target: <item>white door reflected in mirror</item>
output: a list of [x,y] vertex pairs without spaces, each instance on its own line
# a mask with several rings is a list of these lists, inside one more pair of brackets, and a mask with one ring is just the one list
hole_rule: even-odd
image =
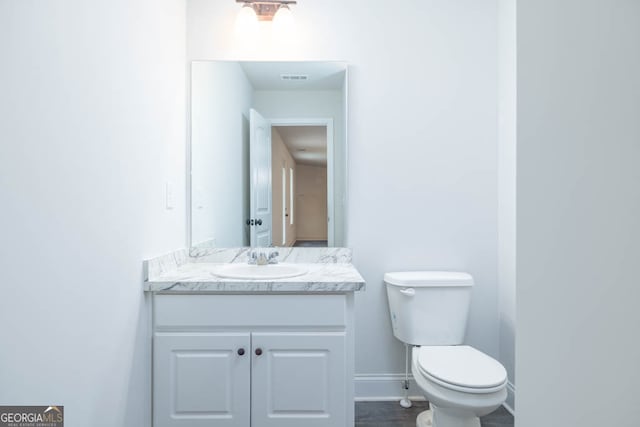
[[271,127],[268,121],[259,113],[251,108],[250,113],[250,213],[251,217],[249,221],[250,229],[250,239],[252,247],[266,247],[273,246],[272,233],[272,158]]

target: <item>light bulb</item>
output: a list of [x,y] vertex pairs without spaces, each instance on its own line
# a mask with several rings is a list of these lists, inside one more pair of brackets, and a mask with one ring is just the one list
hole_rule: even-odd
[[255,11],[250,4],[245,4],[240,10],[236,18],[236,30],[239,34],[250,33],[255,32],[258,23],[258,19]]
[[278,9],[273,19],[273,24],[277,27],[281,27],[282,29],[289,28],[293,25],[293,16],[291,11],[287,4],[282,4]]

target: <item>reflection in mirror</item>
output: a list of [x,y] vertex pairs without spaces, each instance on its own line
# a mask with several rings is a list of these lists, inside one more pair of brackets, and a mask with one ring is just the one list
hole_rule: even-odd
[[344,246],[344,230],[346,187],[346,65],[338,62],[247,62],[208,61],[192,63],[191,142],[191,247],[290,246]]

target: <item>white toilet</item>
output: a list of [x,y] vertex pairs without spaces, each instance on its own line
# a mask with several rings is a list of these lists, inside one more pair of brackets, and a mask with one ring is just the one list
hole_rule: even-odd
[[505,368],[496,360],[470,346],[462,345],[464,338],[473,279],[469,274],[456,272],[417,271],[385,273],[384,280],[386,284],[393,332],[400,341],[413,345],[411,369],[414,379],[430,403],[430,410],[419,414],[416,427],[480,427],[479,417],[496,410],[506,399],[507,374]]

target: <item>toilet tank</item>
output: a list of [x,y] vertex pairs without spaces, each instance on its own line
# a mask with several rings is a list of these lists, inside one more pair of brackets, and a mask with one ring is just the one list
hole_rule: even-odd
[[392,327],[395,337],[401,341],[414,345],[454,345],[463,344],[473,283],[473,277],[466,273],[458,272],[424,271],[385,273],[384,280],[386,284]]

